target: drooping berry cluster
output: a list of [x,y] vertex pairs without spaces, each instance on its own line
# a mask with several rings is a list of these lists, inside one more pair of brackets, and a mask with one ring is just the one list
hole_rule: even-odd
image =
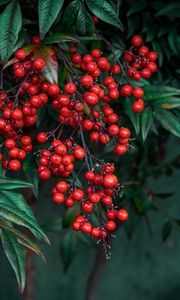
[[[131,42],[132,46],[124,55],[121,62],[111,63],[106,56],[101,53],[100,49],[94,49],[89,53],[80,53],[76,47],[71,47],[65,55],[60,48],[61,59],[67,74],[64,85],[60,87],[57,83],[51,83],[46,80],[43,71],[46,67],[46,62],[38,55],[41,44],[39,37],[35,35],[32,39],[31,51],[27,52],[24,48],[16,51],[15,57],[9,65],[13,64],[12,71],[13,75],[9,80],[19,82],[9,90],[0,92],[0,131],[2,138],[0,158],[2,162],[2,168],[17,171],[21,168],[21,161],[25,159],[27,152],[33,152],[38,161],[37,171],[41,180],[48,180],[51,176],[60,177],[52,191],[53,202],[57,204],[65,203],[67,207],[79,206],[81,214],[77,216],[72,224],[72,229],[86,233],[90,233],[92,237],[103,239],[116,229],[116,221],[125,221],[128,217],[127,211],[114,205],[113,199],[120,191],[122,187],[118,181],[113,164],[104,162],[90,152],[85,135],[87,131],[91,143],[106,145],[113,140],[114,144],[114,155],[120,156],[126,153],[129,148],[131,133],[129,129],[121,126],[120,114],[113,109],[111,104],[132,95],[136,100],[132,105],[132,110],[138,113],[142,112],[144,105],[143,97],[144,93],[142,88],[136,87],[129,83],[128,78],[132,77],[138,81],[141,77],[148,78],[158,69],[156,63],[157,55],[154,51],[150,51],[146,46],[142,46],[142,37],[133,35]],[[53,111],[58,114],[58,126],[50,132],[36,131],[35,126],[38,120],[38,110],[47,105],[51,105]],[[82,177],[84,189],[76,184],[78,176]],[[94,225],[91,219],[92,213],[97,216],[98,224]],[[28,128],[33,126],[33,133],[28,134]],[[41,150],[36,151],[36,144],[41,144]],[[64,124],[68,129],[67,133],[63,129]],[[34,140],[34,129],[37,133]],[[77,162],[81,164],[80,168]]]

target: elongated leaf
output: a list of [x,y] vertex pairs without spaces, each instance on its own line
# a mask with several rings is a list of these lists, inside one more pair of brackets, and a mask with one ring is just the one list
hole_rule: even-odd
[[176,97],[169,96],[171,97],[167,98],[163,98],[156,101],[156,104],[160,105],[161,108],[167,109],[171,109],[175,108],[180,107],[180,98]]
[[75,0],[71,2],[65,9],[62,17],[61,26],[62,27],[67,30],[69,30],[69,28],[72,32],[72,26],[75,22],[80,8],[80,4],[81,4],[79,0]]
[[143,141],[145,141],[149,131],[150,130],[153,118],[152,115],[152,109],[150,107],[146,107],[148,108],[145,108],[141,115],[141,129],[142,137]]
[[172,223],[168,220],[166,220],[163,225],[162,230],[162,239],[163,241],[167,240],[167,239],[171,233],[172,229]]
[[39,179],[37,171],[36,165],[33,158],[33,154],[29,153],[28,153],[25,161],[23,161],[23,169],[28,180],[32,186],[32,189],[36,198],[38,198],[38,191]]
[[168,100],[170,96],[180,95],[180,89],[175,88],[175,87],[166,86],[150,85],[146,85],[148,86],[144,86],[143,88],[145,92],[145,97],[144,97],[146,100],[157,101],[163,98],[168,98]]
[[140,131],[140,119],[139,115],[133,112],[132,109],[132,103],[130,99],[128,98],[125,100],[124,107],[125,112],[131,121],[137,134],[138,135]]
[[155,108],[154,113],[155,118],[160,122],[163,127],[178,137],[180,137],[180,120],[172,113],[166,110],[162,109]]
[[0,203],[0,215],[3,219],[11,222],[18,225],[25,227],[31,232],[32,232],[35,237],[40,240],[41,240],[42,237],[48,244],[49,242],[49,241],[47,237],[35,220],[32,218],[23,211],[10,204],[7,204],[7,202],[5,207],[4,203]]
[[40,36],[43,39],[46,33],[48,32],[52,25],[59,13],[61,9],[64,2],[64,0],[39,0],[38,5],[39,20]]
[[51,47],[45,46],[43,47],[42,47],[37,51],[36,52],[35,57],[37,58],[39,57],[43,59],[45,63],[45,65],[41,72],[46,79],[51,83],[58,83],[58,63],[55,52],[54,51]]
[[174,2],[173,2],[167,5],[156,14],[156,16],[163,16],[165,15],[173,17],[178,17],[179,19],[180,15],[179,13],[180,11],[180,2],[178,1]]
[[91,17],[87,11],[82,3],[80,3],[79,8],[79,10],[76,21],[76,29],[78,33],[78,34],[83,35],[92,35],[95,29],[94,24]]
[[97,15],[97,17],[105,22],[115,26],[121,29],[123,29],[123,26],[121,22],[117,16],[116,13],[113,8],[108,1],[100,0],[87,0],[86,2],[89,8],[96,17]]
[[66,272],[71,264],[74,258],[77,251],[77,238],[73,231],[72,230],[68,230],[64,235],[62,240],[60,249],[60,253],[64,268],[64,272]]
[[12,0],[6,7],[2,13],[0,15],[0,53],[3,64],[4,66],[12,53],[15,45],[17,41],[18,37],[22,24],[22,17],[20,8],[19,4],[17,0]]
[[0,190],[11,190],[19,188],[31,188],[33,187],[32,183],[24,181],[11,178],[5,177],[0,177]]
[[26,252],[24,246],[20,245],[17,241],[15,237],[11,234],[5,231],[2,231],[2,242],[4,251],[16,275],[20,291],[22,293],[24,289],[25,285],[25,254]]
[[61,33],[55,33],[51,35],[46,37],[43,41],[43,44],[52,44],[56,43],[69,42],[79,42],[79,40],[75,37]]
[[45,262],[45,258],[42,252],[37,244],[33,240],[23,233],[16,229],[8,222],[7,224],[5,223],[0,222],[0,228],[5,231],[7,232],[13,236],[15,236],[18,242],[42,257],[42,258]]

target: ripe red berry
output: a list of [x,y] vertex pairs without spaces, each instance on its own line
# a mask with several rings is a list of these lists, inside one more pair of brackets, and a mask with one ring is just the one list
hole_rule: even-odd
[[50,96],[54,98],[56,98],[60,92],[60,89],[58,85],[56,84],[50,84],[47,91]]
[[21,78],[20,79],[24,77],[26,73],[24,69],[21,67],[17,68],[14,70],[14,74],[17,78]]
[[115,64],[111,66],[111,70],[110,70],[113,75],[118,75],[120,73],[121,67],[117,64]]
[[156,61],[158,56],[156,52],[154,51],[152,51],[148,53],[147,56],[151,61]]
[[85,178],[89,181],[93,181],[94,180],[94,176],[95,176],[93,171],[87,171],[85,174]]
[[120,95],[123,96],[130,96],[132,92],[132,86],[130,85],[125,85],[121,88],[120,93]]
[[31,40],[31,44],[39,46],[41,44],[41,40],[39,36],[35,35],[37,36],[33,36]]
[[144,107],[144,101],[141,99],[140,99],[136,101],[132,104],[132,109],[135,113],[139,113],[143,111]]
[[117,184],[117,177],[114,175],[112,175],[108,174],[104,176],[103,183],[105,187],[110,188],[108,187],[112,188],[110,187],[115,187]]
[[19,109],[14,109],[11,114],[11,118],[15,120],[21,120],[23,118],[23,114],[21,110]]
[[17,171],[21,168],[21,164],[20,163],[17,159],[14,159],[10,161],[8,167],[9,165],[9,169],[13,171]]
[[93,206],[92,202],[88,201],[84,202],[82,205],[82,209],[85,213],[89,213],[93,210]]
[[38,71],[43,69],[45,65],[45,63],[43,59],[39,58],[37,59],[33,62],[33,65],[34,69]]
[[91,236],[95,238],[99,238],[100,236],[100,229],[98,228],[94,228],[96,227],[92,228],[91,232]]
[[15,53],[16,60],[17,59],[21,61],[23,61],[26,57],[26,52],[22,49],[18,49]]
[[92,16],[92,19],[94,23],[95,24],[99,23],[99,18],[95,16]]
[[74,149],[74,157],[79,160],[82,160],[85,156],[85,151],[82,147],[78,147]]
[[93,49],[91,52],[91,56],[94,58],[99,58],[101,56],[101,52],[100,49]]
[[84,222],[81,226],[81,231],[86,234],[91,232],[92,228],[92,225],[88,222]]
[[81,77],[81,81],[82,85],[86,87],[90,87],[93,83],[93,79],[92,76],[88,75],[85,75]]
[[109,134],[111,134],[113,136],[118,135],[119,131],[119,127],[117,125],[113,124],[109,126],[108,129]]
[[134,35],[131,39],[131,43],[133,46],[138,47],[142,44],[142,37],[138,35]]
[[128,212],[124,209],[120,209],[117,213],[117,219],[120,221],[126,221],[128,218]]
[[79,231],[81,227],[81,223],[78,221],[74,221],[71,225],[73,229],[73,230],[78,231]]
[[109,210],[107,213],[107,218],[110,220],[115,220],[116,216],[116,211],[114,210]]
[[79,189],[77,189],[73,191],[72,196],[75,201],[80,201],[84,198],[84,194],[83,190]]
[[142,88],[134,88],[132,92],[133,96],[137,99],[142,98],[144,96],[144,92]]
[[59,194],[57,191],[55,194],[54,192],[53,198],[53,202],[57,203],[55,204],[60,204],[64,202],[64,195],[63,194],[59,192]]
[[47,134],[45,132],[41,132],[37,134],[36,139],[39,143],[45,143],[47,140]]
[[98,97],[95,93],[89,92],[85,92],[84,95],[84,99],[87,104],[91,106],[93,106],[97,104],[98,102]]
[[71,94],[75,93],[77,89],[75,84],[72,82],[68,82],[64,87],[64,89],[67,93],[71,95]]
[[93,193],[89,196],[89,200],[93,203],[96,204],[100,201],[100,197],[98,193]]
[[115,222],[110,220],[111,221],[107,221],[106,225],[106,229],[109,231],[114,231],[116,228],[116,223]]
[[123,127],[119,129],[119,137],[123,139],[128,139],[130,137],[131,133],[129,129],[124,127]]
[[120,156],[126,153],[128,150],[127,146],[122,144],[117,144],[114,149],[114,153],[118,156]]

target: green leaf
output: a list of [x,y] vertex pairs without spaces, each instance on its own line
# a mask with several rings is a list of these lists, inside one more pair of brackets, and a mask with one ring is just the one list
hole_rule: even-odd
[[33,187],[32,183],[24,181],[11,178],[5,177],[0,177],[0,190],[11,190],[19,188],[31,188]]
[[116,13],[113,8],[108,1],[100,0],[88,0],[86,1],[87,5],[94,15],[96,16],[103,21],[110,24],[115,26],[121,29],[122,31],[123,27],[123,26],[121,22],[117,16]]
[[55,33],[51,35],[44,38],[46,39],[43,40],[43,44],[52,44],[66,42],[73,42],[75,43],[80,41],[75,37],[68,35],[67,35],[63,33]]
[[47,230],[49,231],[56,232],[60,232],[62,229],[63,228],[62,223],[62,218],[59,217],[55,219],[42,226],[42,228]]
[[9,2],[11,0],[0,0],[0,6],[5,4]]
[[63,264],[64,268],[64,272],[66,272],[71,264],[74,258],[77,251],[77,239],[76,235],[72,230],[68,230],[64,235],[61,244],[60,251],[61,257]]
[[1,235],[2,237],[2,243],[4,251],[16,275],[20,291],[22,293],[24,289],[25,285],[25,256],[26,252],[24,246],[20,245],[17,241],[15,237],[11,234],[3,230]]
[[172,193],[156,193],[156,197],[162,199],[166,199],[174,195],[174,192],[170,192]]
[[160,99],[156,101],[156,104],[160,104],[160,107],[164,109],[171,109],[175,108],[180,107],[180,98],[176,97],[172,97],[172,95],[170,98],[166,98]]
[[1,14],[0,15],[0,55],[4,66],[6,64],[8,59],[11,55],[13,51],[13,49],[17,41],[18,37],[22,24],[22,17],[20,8],[19,4],[17,0],[12,0],[5,8]]
[[163,225],[162,230],[162,239],[163,241],[168,240],[166,239],[170,236],[172,229],[172,225],[170,221],[168,220],[166,220]]
[[148,108],[145,108],[141,115],[141,130],[143,142],[145,141],[149,131],[150,130],[153,118],[152,115],[152,109],[150,107],[146,107]]
[[32,153],[27,153],[27,156],[25,161],[24,159],[22,166],[25,174],[28,180],[32,187],[32,189],[36,198],[38,198],[38,191],[39,183],[39,179],[36,166],[33,155]]
[[146,100],[155,101],[159,100],[163,98],[169,98],[171,96],[180,95],[180,89],[178,89],[174,87],[167,86],[151,85],[151,84],[143,87],[145,94],[144,99]]
[[160,122],[162,126],[173,134],[177,136],[178,137],[180,137],[180,120],[172,113],[166,110],[158,108],[155,107],[154,111],[154,115],[156,119]]
[[80,4],[81,4],[79,0],[74,0],[66,7],[62,16],[61,27],[62,27],[66,30],[70,29],[71,32],[72,30],[72,26],[75,22],[80,8]]
[[35,237],[39,240],[43,239],[42,238],[48,243],[49,243],[49,241],[47,237],[38,224],[35,219],[30,216],[24,211],[11,204],[5,203],[5,201],[1,199],[0,206],[0,215],[4,220],[9,221],[15,224],[25,227],[31,232],[32,232]]
[[40,33],[40,37],[43,39],[46,34],[49,30],[57,17],[61,9],[64,2],[64,0],[39,0],[38,5],[39,23]]
[[167,5],[159,11],[156,15],[156,17],[162,16],[167,15],[165,16],[175,17],[179,18],[180,16],[179,11],[180,13],[180,2],[178,1],[176,2],[174,2]]
[[45,64],[44,68],[41,71],[42,75],[51,83],[58,83],[58,63],[56,55],[54,51],[51,47],[46,46],[39,48],[39,49],[35,54],[35,58],[41,58],[44,60]]
[[136,13],[141,12],[146,6],[146,2],[144,0],[140,0],[136,2],[131,5],[129,10],[127,14],[127,16],[129,16]]
[[140,130],[140,119],[139,115],[133,112],[132,109],[132,103],[130,99],[128,97],[124,102],[124,108],[125,112],[131,121],[133,125],[137,135],[139,134]]
[[83,36],[90,35],[92,35],[95,29],[95,27],[91,17],[87,11],[82,3],[80,3],[79,8],[79,9],[76,21],[76,27],[77,33]]

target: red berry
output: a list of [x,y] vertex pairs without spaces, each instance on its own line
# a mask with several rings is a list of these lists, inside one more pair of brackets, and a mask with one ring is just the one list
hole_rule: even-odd
[[113,124],[109,126],[108,129],[109,134],[111,134],[113,136],[118,135],[119,131],[119,127],[117,125]]
[[53,198],[53,202],[57,203],[55,204],[60,204],[64,202],[64,195],[61,193],[56,192],[55,194],[54,192]]
[[144,107],[144,101],[141,99],[140,99],[136,101],[132,104],[132,109],[135,113],[139,113],[143,111]]
[[131,133],[129,129],[124,127],[123,127],[119,129],[119,137],[123,139],[128,139],[130,137]]
[[148,53],[147,56],[151,61],[156,61],[158,56],[156,52],[154,51],[152,51]]
[[128,218],[128,212],[124,209],[120,209],[117,213],[117,219],[120,221],[126,221]]
[[98,49],[93,49],[91,52],[91,56],[94,58],[99,58],[101,55],[101,51]]
[[141,98],[144,96],[144,92],[142,88],[134,88],[132,92],[133,95],[136,99]]
[[116,211],[114,210],[109,210],[107,213],[107,218],[110,220],[114,220],[116,217]]
[[86,234],[91,232],[92,228],[92,225],[88,222],[84,222],[81,226],[81,231]]
[[114,149],[115,154],[118,156],[120,156],[126,153],[128,150],[127,146],[122,144],[117,144]]
[[93,106],[97,104],[98,102],[98,97],[95,93],[89,92],[85,92],[84,94],[84,98],[85,102],[91,106]]
[[60,92],[60,89],[58,85],[56,84],[50,84],[47,91],[50,96],[54,98],[56,98]]
[[68,82],[64,87],[64,89],[67,93],[71,95],[71,94],[75,93],[77,89],[75,84],[72,82]]
[[47,134],[45,132],[41,132],[37,134],[36,139],[38,142],[43,144],[44,143],[47,141]]
[[95,16],[92,16],[92,19],[94,23],[95,24],[99,23],[99,18]]
[[21,168],[21,164],[20,163],[17,159],[14,159],[10,161],[9,164],[9,169],[13,171],[17,171]]
[[86,213],[90,213],[93,209],[93,204],[89,201],[87,201],[83,203],[82,206],[82,210]]
[[96,204],[100,201],[100,197],[98,193],[93,193],[89,196],[89,200],[93,203]]
[[21,110],[20,109],[16,109],[12,111],[11,115],[12,119],[17,120],[21,120],[23,118],[23,114]]
[[41,44],[41,40],[39,36],[35,35],[37,36],[33,36],[31,40],[31,44],[33,44],[39,46]]
[[97,238],[101,237],[100,236],[100,232],[101,232],[99,228],[94,228],[96,227],[92,228],[91,232],[91,236]]
[[73,191],[72,196],[74,199],[74,200],[79,201],[80,201],[84,198],[84,194],[83,190],[79,189],[77,189]]
[[74,221],[71,226],[72,226],[73,230],[78,231],[79,231],[81,227],[81,223],[78,221]]
[[107,174],[109,175],[105,175],[103,181],[104,186],[109,188],[110,187],[115,187],[117,184],[117,177],[114,175]]
[[94,180],[94,176],[95,176],[93,171],[87,171],[85,174],[85,178],[89,181],[93,181]]
[[123,96],[130,96],[132,92],[132,86],[130,85],[125,85],[121,88],[120,93],[120,95]]
[[56,188],[58,192],[63,193],[67,191],[68,187],[67,183],[64,181],[60,181],[56,184]]
[[40,71],[38,70],[42,70],[45,65],[45,63],[43,59],[39,58],[37,59],[33,62],[33,66],[35,70]]
[[88,75],[85,75],[81,77],[81,81],[82,85],[86,87],[90,87],[93,83],[93,79],[92,76]]
[[133,46],[138,47],[142,44],[142,37],[138,35],[134,35],[131,39],[131,43]]
[[82,147],[78,147],[74,149],[74,157],[79,160],[82,160],[85,156],[85,152],[83,148]]
[[113,221],[107,221],[106,225],[106,229],[109,231],[114,231],[116,228],[116,223]]
[[26,73],[25,70],[21,67],[18,68],[14,70],[14,75],[18,78],[23,78],[24,77]]
[[15,53],[15,55],[16,59],[21,60],[23,61],[26,57],[26,52],[22,49],[18,49]]

